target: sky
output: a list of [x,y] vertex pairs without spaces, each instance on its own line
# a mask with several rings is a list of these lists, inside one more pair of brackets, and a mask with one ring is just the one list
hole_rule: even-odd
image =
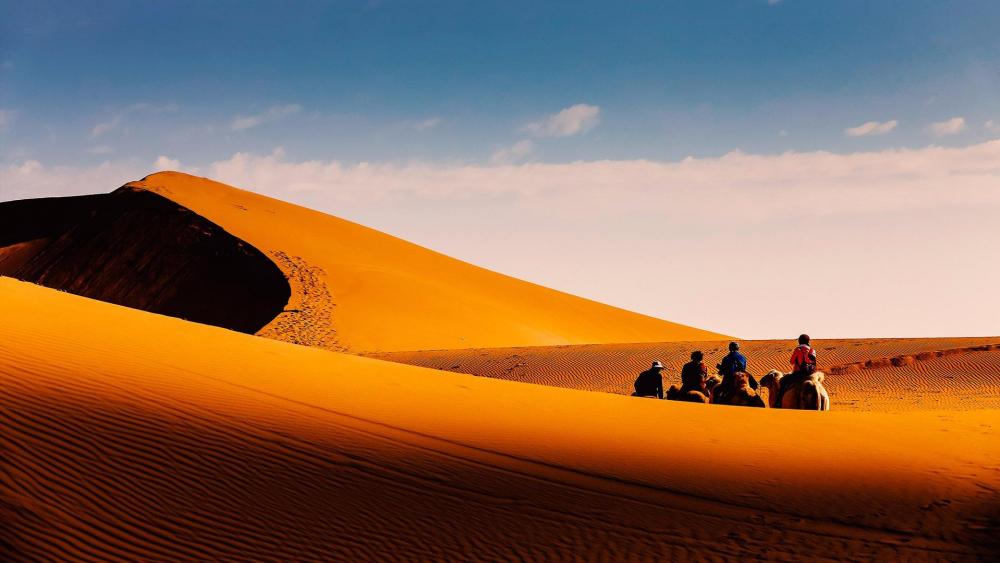
[[104,192],[154,171],[175,168],[342,216],[491,269],[633,310],[746,338],[793,338],[805,330],[815,337],[1000,335],[1000,265],[995,248],[1000,236],[1000,3],[991,0],[880,2],[841,0],[743,0],[724,2],[409,2],[405,1],[271,2],[14,2],[0,0],[0,200]]

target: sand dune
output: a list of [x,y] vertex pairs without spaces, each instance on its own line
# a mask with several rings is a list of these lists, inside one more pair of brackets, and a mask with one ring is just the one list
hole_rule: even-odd
[[[827,372],[826,384],[834,410],[889,411],[916,409],[967,409],[1000,408],[1000,337],[976,338],[876,339],[816,340],[814,346],[818,352],[820,368]],[[621,344],[408,352],[373,354],[376,358],[435,369],[544,385],[630,395],[635,377],[655,359],[664,362],[664,384],[680,383],[680,370],[692,350],[703,350],[710,372],[726,353],[726,342],[709,342]],[[787,369],[793,341],[744,341],[741,348],[749,360],[748,369],[759,376],[772,369]]]
[[700,557],[841,558],[970,560],[989,557],[997,549],[1000,449],[993,411],[878,413],[783,412],[780,426],[770,411],[660,402],[451,374],[293,345],[107,304],[4,278],[0,286],[0,490],[0,555],[6,560],[66,558],[179,559],[570,559],[581,554],[607,559]]
[[331,349],[358,352],[525,345],[543,345],[608,342],[641,342],[724,338],[717,334],[618,309],[482,269],[359,225],[335,217],[186,174],[163,171],[128,186],[157,193],[193,211],[270,256],[289,279],[293,295],[285,312],[260,334],[273,338]]
[[124,188],[109,194],[0,203],[0,274],[109,302],[249,333],[257,332],[284,309],[291,291],[280,270],[264,255],[188,209],[148,191]]
[[[202,178],[174,172],[161,172],[124,186],[112,194],[0,203],[0,273],[105,301],[303,345],[354,352],[635,341],[639,342],[725,338],[718,334],[626,311],[488,271],[344,220]],[[271,260],[263,265],[261,251]]]

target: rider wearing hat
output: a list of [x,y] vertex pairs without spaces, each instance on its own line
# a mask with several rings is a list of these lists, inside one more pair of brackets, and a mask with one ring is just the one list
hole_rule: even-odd
[[635,381],[634,385],[635,391],[632,396],[645,397],[656,397],[662,400],[663,394],[662,371],[664,367],[660,361],[654,361],[650,369],[641,372]]

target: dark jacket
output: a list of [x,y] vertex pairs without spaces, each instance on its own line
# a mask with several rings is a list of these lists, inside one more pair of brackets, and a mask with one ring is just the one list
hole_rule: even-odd
[[[722,378],[722,382],[718,385],[716,395],[723,397],[735,388],[735,372],[747,372],[747,360],[739,351],[731,351],[722,361],[717,367]],[[757,390],[759,385],[756,379],[748,373],[748,382],[751,389]],[[716,399],[713,395],[713,403]]]
[[690,361],[683,366],[681,373],[682,391],[694,390],[705,391],[705,382],[708,371],[706,365],[700,361]]
[[727,356],[726,355],[718,366],[719,372],[723,377],[723,378],[730,377],[737,372],[746,372],[747,366],[747,359],[738,351],[731,351]]
[[655,396],[661,399],[663,398],[663,391],[662,376],[659,371],[651,368],[639,374],[634,384],[635,392],[635,396]]

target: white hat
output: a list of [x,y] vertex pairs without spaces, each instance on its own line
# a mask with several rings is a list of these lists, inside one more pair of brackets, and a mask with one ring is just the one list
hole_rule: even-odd
[[652,363],[652,368],[654,369],[658,368],[662,369],[664,367],[662,363],[661,362],[657,360]]

